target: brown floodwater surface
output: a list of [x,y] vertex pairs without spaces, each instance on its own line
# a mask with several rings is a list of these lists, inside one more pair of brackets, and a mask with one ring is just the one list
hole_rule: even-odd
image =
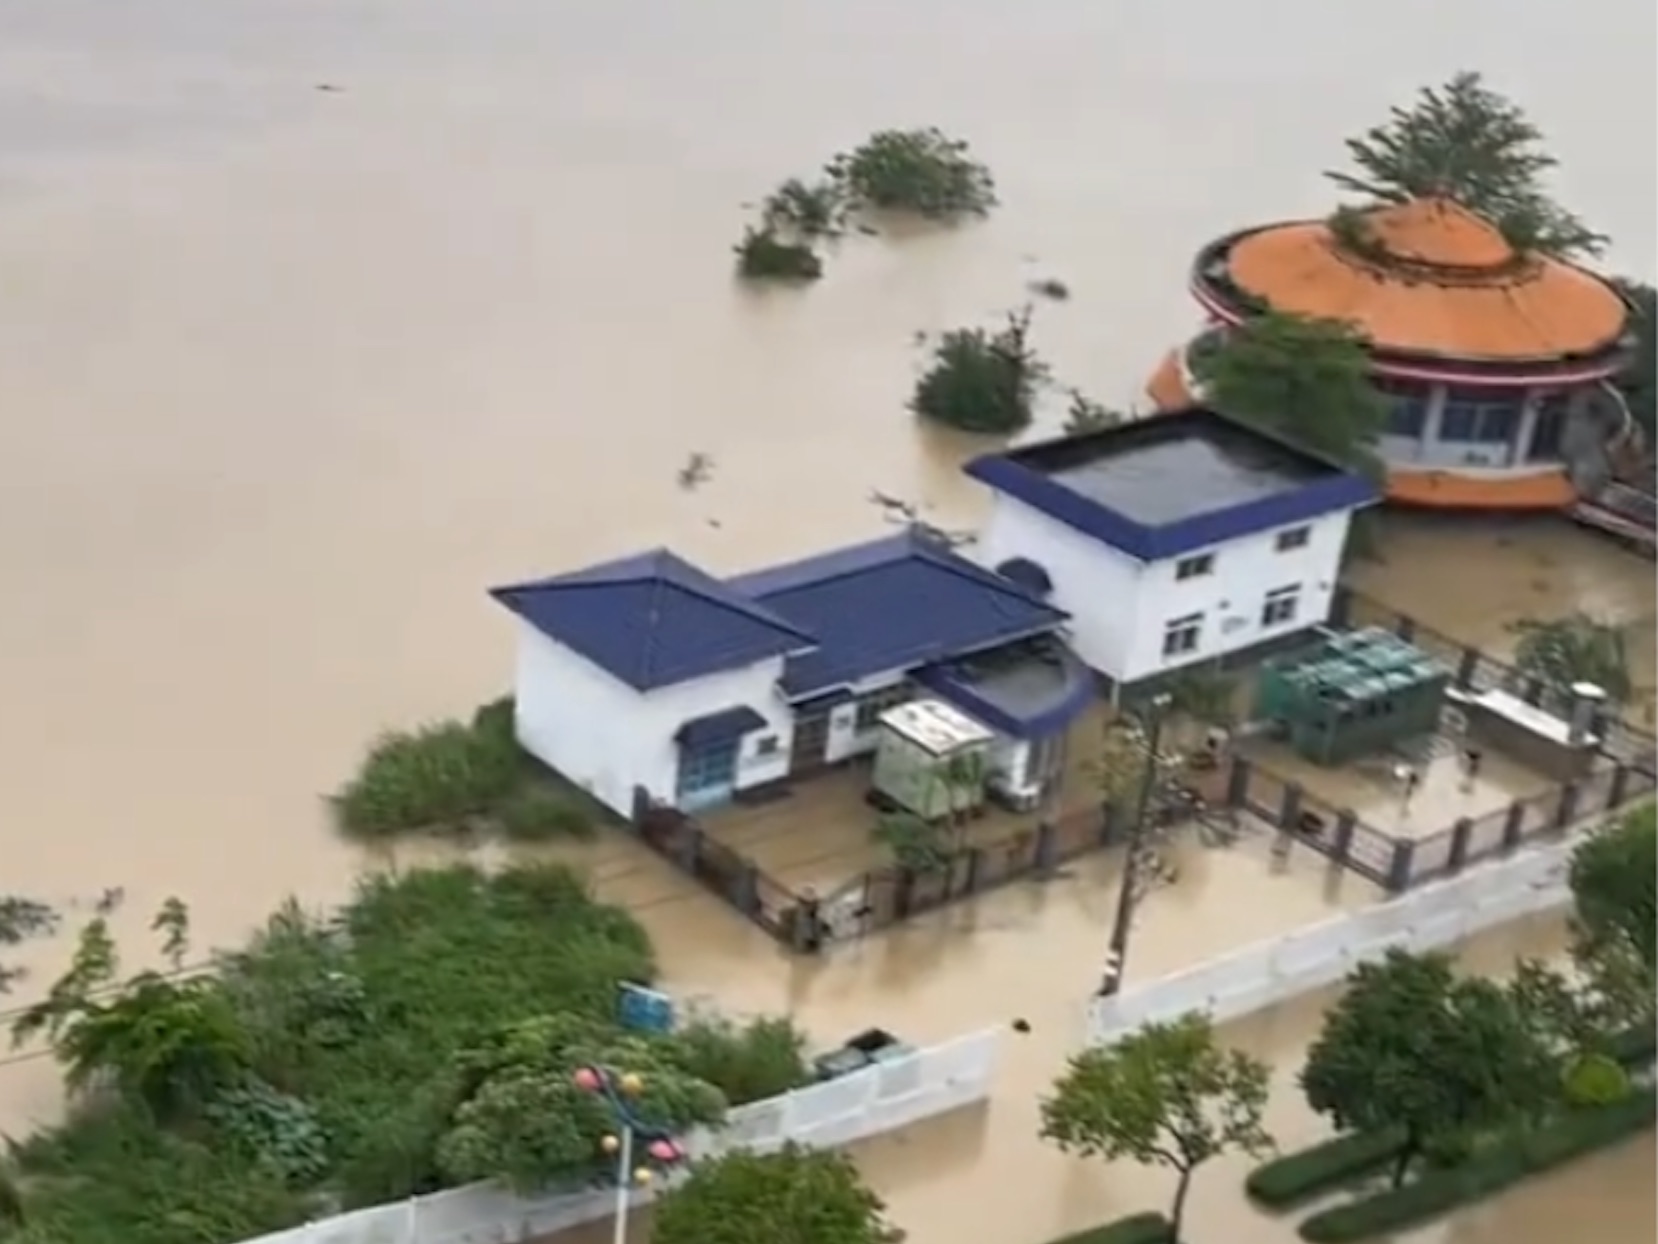
[[[341,898],[368,858],[330,833],[321,804],[378,728],[458,712],[506,687],[511,630],[481,595],[488,584],[664,542],[722,572],[878,532],[870,488],[913,498],[942,523],[971,523],[980,502],[957,468],[976,443],[919,429],[903,407],[930,335],[1017,307],[1037,277],[1062,278],[1073,297],[1037,307],[1035,340],[1063,383],[1126,406],[1160,353],[1198,323],[1184,284],[1191,255],[1209,237],[1249,220],[1327,211],[1340,142],[1420,84],[1472,64],[1526,101],[1563,158],[1561,194],[1616,241],[1611,264],[1640,278],[1654,275],[1653,118],[1644,92],[1656,14],[1635,0],[1561,6],[1407,0],[1386,7],[1086,4],[1076,0],[849,0],[835,5],[497,0],[0,0],[0,772],[0,888],[70,906],[123,886],[128,936],[169,893],[187,900],[203,947],[236,939],[289,892],[317,905]],[[810,981],[658,865],[613,842],[594,849],[602,891],[640,904],[681,979],[757,1007],[812,993],[830,1036],[925,996],[903,1021],[928,1038],[1000,1018],[996,980],[1025,982],[1081,1012],[1076,974],[1104,931],[1103,896],[1050,940],[1025,925],[923,928],[851,953],[862,966]],[[729,273],[746,203],[879,127],[927,124],[967,136],[996,171],[1004,207],[982,225],[846,241],[810,291],[743,291]],[[1170,891],[1137,962],[1166,968],[1329,909],[1319,881],[1300,900],[1266,901],[1248,884]],[[1387,563],[1381,588],[1436,599],[1473,591],[1476,575],[1525,551],[1439,533]],[[1651,600],[1651,571],[1584,555],[1533,571],[1556,606],[1596,593]],[[57,1108],[51,1065],[36,1060],[0,1067],[0,1123],[17,1128]],[[911,1227],[921,1242],[947,1234],[961,1164],[917,1177]],[[63,941],[32,948],[24,1002],[64,959]],[[691,451],[713,456],[713,480],[693,493],[674,484]],[[1023,1244],[1043,1225],[974,1216]],[[983,1148],[989,1187],[1004,1153],[998,1125]]]

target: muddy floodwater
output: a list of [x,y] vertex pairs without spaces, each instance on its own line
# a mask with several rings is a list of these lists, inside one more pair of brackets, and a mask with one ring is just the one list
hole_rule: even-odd
[[[1341,141],[1420,83],[1478,66],[1531,107],[1565,161],[1561,193],[1616,241],[1607,262],[1644,279],[1655,272],[1649,3],[1320,5],[1130,5],[1061,0],[847,0],[833,5],[599,0],[0,0],[0,791],[0,887],[73,908],[121,886],[129,934],[170,893],[189,901],[201,943],[234,940],[285,895],[338,901],[370,859],[331,834],[321,805],[376,729],[460,711],[506,686],[511,632],[481,594],[489,584],[665,542],[723,572],[879,532],[871,488],[912,499],[941,524],[971,524],[980,500],[957,467],[981,445],[919,429],[902,407],[931,335],[1017,307],[1033,279],[1061,278],[1073,296],[1037,307],[1036,342],[1064,383],[1127,406],[1162,351],[1196,325],[1185,269],[1200,244],[1237,223],[1325,211]],[[1051,1016],[1013,1057],[992,1129],[899,1139],[869,1163],[917,1240],[1029,1244],[1148,1185],[1032,1156],[1029,1098],[1073,1033],[1108,916],[1109,861],[1080,866],[1065,887],[1026,888],[807,968],[792,965],[653,861],[614,840],[585,851],[602,892],[636,906],[666,947],[673,981],[753,1007],[793,1006],[827,1038],[878,1021],[925,1040],[1004,1020],[1024,991]],[[742,291],[729,274],[746,203],[879,127],[925,124],[967,136],[996,172],[1004,207],[980,226],[847,241],[811,291]],[[1444,629],[1467,631],[1593,599],[1641,617],[1652,569],[1554,523],[1402,523],[1365,583]],[[1195,860],[1149,910],[1131,971],[1167,970],[1366,897],[1308,868],[1275,877],[1248,846]],[[1536,1187],[1502,1239],[1650,1195],[1629,1161],[1607,1159]],[[20,1128],[58,1108],[50,1063],[28,1058],[0,1067],[0,1125]],[[62,942],[33,948],[24,1002],[63,959]],[[674,473],[692,451],[712,456],[710,483],[683,492]],[[1009,1194],[1028,1178],[1049,1190],[1038,1222]]]

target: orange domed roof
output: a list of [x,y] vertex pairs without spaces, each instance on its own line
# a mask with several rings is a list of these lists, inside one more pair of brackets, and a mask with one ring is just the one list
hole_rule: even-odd
[[1623,333],[1628,313],[1625,304],[1607,283],[1567,263],[1517,253],[1493,225],[1447,199],[1422,199],[1348,216],[1357,238],[1322,221],[1271,226],[1240,238],[1227,256],[1231,282],[1279,311],[1349,321],[1381,349],[1470,360],[1519,362],[1593,353],[1611,347]]

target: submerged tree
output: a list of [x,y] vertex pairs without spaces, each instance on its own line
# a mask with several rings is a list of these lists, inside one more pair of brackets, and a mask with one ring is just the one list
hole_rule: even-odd
[[1586,613],[1578,612],[1553,620],[1521,619],[1508,627],[1517,638],[1514,660],[1517,669],[1556,687],[1567,687],[1578,682],[1589,682],[1601,688],[1615,701],[1627,700],[1633,689],[1633,678],[1624,628],[1616,623],[1600,620]]
[[1031,422],[1036,394],[1048,375],[1048,368],[1029,342],[1032,309],[1028,307],[1008,316],[1005,328],[993,334],[981,328],[959,329],[945,333],[935,349],[932,364],[918,382],[910,404],[915,414],[964,431],[989,434],[1012,434]]
[[875,132],[853,151],[834,157],[825,172],[840,190],[847,208],[852,212],[881,211],[905,212],[936,221],[950,221],[964,217],[987,215],[997,202],[993,178],[987,167],[974,158],[968,144],[935,128],[891,130]]
[[1116,427],[1127,421],[1128,416],[1090,398],[1079,389],[1072,389],[1063,429],[1064,434],[1070,436],[1083,435]]
[[[52,908],[40,902],[16,895],[0,895],[0,950],[12,949],[32,938],[50,934],[57,927],[57,915]],[[0,995],[8,992],[13,984],[24,975],[24,970],[0,961]]]
[[1221,411],[1356,468],[1375,469],[1373,445],[1382,428],[1386,408],[1368,380],[1369,358],[1364,341],[1350,326],[1334,321],[1268,311],[1230,330],[1218,346],[1192,362],[1208,402]]
[[1350,975],[1342,998],[1326,1014],[1323,1029],[1309,1051],[1300,1080],[1309,1105],[1345,1132],[1398,1132],[1403,1138],[1392,1173],[1394,1187],[1402,1183],[1412,1164],[1426,1154],[1449,1158],[1461,1152],[1477,1135],[1538,1114],[1557,1099],[1562,1069],[1545,1033],[1535,1028],[1509,991],[1490,980],[1456,977],[1448,957],[1392,951],[1380,962],[1362,964]]
[[1269,1069],[1256,1058],[1218,1046],[1210,1019],[1193,1013],[1172,1023],[1149,1025],[1111,1045],[1092,1047],[1071,1058],[1051,1097],[1041,1102],[1042,1136],[1068,1152],[1114,1160],[1125,1157],[1143,1164],[1165,1166],[1176,1172],[1177,1184],[1169,1215],[1171,1240],[1178,1240],[1191,1179],[1198,1167],[1229,1150],[1262,1157],[1274,1145],[1262,1122],[1269,1091]]
[[1325,174],[1338,186],[1373,203],[1395,203],[1427,196],[1446,196],[1493,222],[1515,247],[1565,257],[1599,254],[1608,240],[1555,202],[1543,188],[1543,180],[1559,163],[1543,146],[1543,134],[1516,103],[1487,86],[1480,73],[1463,71],[1441,86],[1423,88],[1409,106],[1392,107],[1387,121],[1345,142],[1354,170]]

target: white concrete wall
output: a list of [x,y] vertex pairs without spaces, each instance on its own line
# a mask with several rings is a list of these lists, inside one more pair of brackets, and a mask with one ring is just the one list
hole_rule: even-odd
[[[735,1147],[769,1151],[790,1140],[817,1147],[839,1147],[987,1100],[1001,1042],[1001,1030],[986,1030],[829,1082],[731,1111],[726,1129],[693,1137],[687,1146],[694,1161]],[[599,1189],[525,1200],[490,1184],[478,1184],[342,1215],[249,1241],[245,1244],[518,1244],[612,1215],[616,1193]],[[655,1199],[655,1186],[633,1194],[636,1205]]]
[[[1303,547],[1279,552],[1274,529],[1192,552],[1213,552],[1215,565],[1209,574],[1183,580],[1176,579],[1176,559],[1142,563],[1007,496],[997,494],[974,553],[990,568],[1018,555],[1042,564],[1054,584],[1052,602],[1071,613],[1070,642],[1084,662],[1122,683],[1217,657],[1324,621],[1327,617],[1351,514],[1345,511],[1309,520],[1310,538]],[[1162,649],[1167,621],[1197,612],[1205,615],[1199,645],[1190,653],[1165,659]],[[1297,583],[1302,587],[1294,623],[1270,628],[1262,626],[1261,615],[1268,592]]]
[[[631,814],[634,786],[641,786],[664,803],[673,801],[678,765],[677,731],[686,720],[740,705],[752,708],[767,719],[768,727],[743,737],[736,780],[739,789],[777,780],[787,772],[794,716],[776,688],[784,665],[781,657],[642,694],[519,620],[515,685],[517,735],[525,749],[623,815]],[[768,734],[777,737],[777,749],[764,756],[757,749]]]

